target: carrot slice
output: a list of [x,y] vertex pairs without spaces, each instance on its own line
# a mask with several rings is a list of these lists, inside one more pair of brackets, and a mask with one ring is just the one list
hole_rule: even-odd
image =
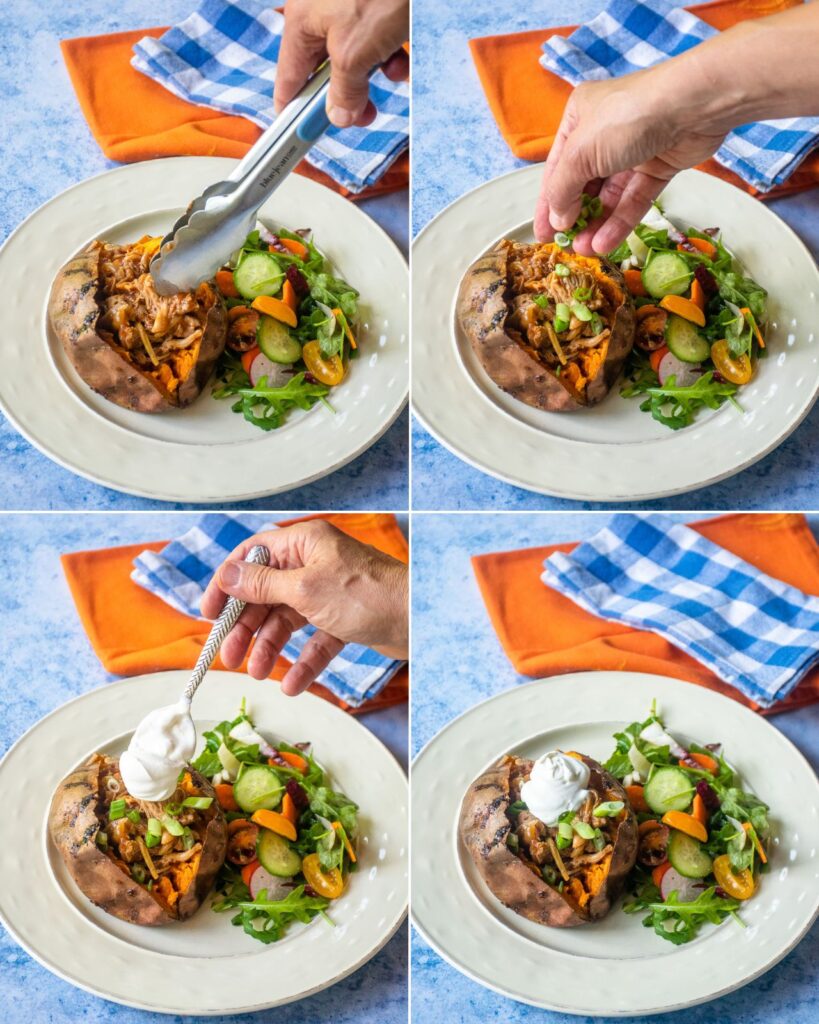
[[[714,775],[718,774],[719,765],[716,759],[704,754],[696,752],[690,752],[688,756],[692,760],[704,770]],[[678,763],[684,766],[683,762]]]
[[759,344],[761,348],[765,348],[765,342],[757,325],[756,320],[750,309],[747,307],[742,307],[740,311],[743,315],[745,317],[750,320],[753,330],[756,335]]
[[296,313],[298,306],[298,299],[294,288],[292,284],[289,280],[285,280],[282,289],[282,301],[287,305]]
[[707,810],[703,800],[698,792],[694,797],[691,814],[698,821],[704,826],[707,826],[708,817]]
[[644,794],[643,787],[639,785],[626,786],[625,789],[630,805],[635,812],[648,812],[649,808],[644,798]]
[[705,319],[704,312],[690,299],[685,298],[681,296],[667,295],[661,299],[660,306],[667,311],[679,316],[696,324],[701,327],[705,326]]
[[233,796],[233,788],[232,784],[223,783],[215,786],[214,788],[219,805],[225,810],[232,811],[240,810]]
[[252,816],[252,822],[264,828],[266,828],[292,841],[297,840],[297,833],[294,824],[286,818],[283,814],[270,810],[262,809],[255,812]]
[[643,283],[641,270],[632,268],[624,271],[624,277],[627,289],[632,296],[637,296],[644,297],[648,294]]
[[667,345],[663,345],[662,347],[650,353],[649,358],[649,362],[651,367],[655,373],[659,374],[659,367],[660,363],[666,354],[670,351]]
[[[687,237],[687,242],[697,250],[705,255],[710,259],[714,259],[717,254],[717,248],[709,241],[695,237]],[[681,245],[677,246],[678,251],[685,251],[685,247]]]
[[356,338],[353,335],[343,311],[339,308],[334,308],[332,311],[335,316],[341,318],[344,328],[345,333],[350,343],[352,350],[357,348]]
[[755,848],[763,864],[767,863],[767,857],[755,830],[754,830],[749,822],[743,822],[743,829],[750,835]]
[[696,277],[692,280],[691,289],[691,300],[698,308],[704,312],[706,303],[706,297],[702,286]]
[[257,860],[253,860],[241,869],[241,876],[243,881],[246,886],[250,887],[250,880],[256,869],[260,866],[260,862]]
[[663,312],[658,306],[651,304],[640,306],[636,311],[636,320],[639,324],[643,319],[652,314],[662,313]]
[[351,862],[355,863],[357,859],[355,853],[349,840],[339,821],[333,821],[332,825],[335,831],[341,835],[344,843],[345,848],[350,858]]
[[252,349],[242,354],[241,359],[242,366],[246,373],[250,376],[250,368],[257,355],[261,354],[258,346],[254,346]]
[[[287,249],[302,260],[306,259],[309,254],[309,248],[303,243],[294,239],[284,238],[279,237],[279,242]],[[274,251],[271,246],[271,251]]]
[[[309,765],[306,759],[297,754],[286,751],[277,751],[279,757],[292,767],[303,773],[307,772]],[[275,766],[276,762],[273,758],[267,760],[269,764]]]
[[652,879],[657,888],[661,888],[661,883],[664,876],[671,866],[670,861],[665,861],[653,869],[652,874]]
[[234,280],[233,271],[228,269],[218,270],[215,276],[215,281],[218,289],[223,296],[233,298],[240,297],[235,285]]
[[708,838],[708,834],[704,824],[699,821],[690,814],[679,811],[670,811],[663,815],[662,822],[672,828],[702,842],[706,842]]
[[274,297],[268,296],[260,296],[252,301],[252,309],[274,318],[294,328],[297,326],[297,317],[295,311],[283,301]]
[[281,812],[283,816],[295,826],[297,823],[299,815],[295,804],[289,793],[285,793],[282,799]]

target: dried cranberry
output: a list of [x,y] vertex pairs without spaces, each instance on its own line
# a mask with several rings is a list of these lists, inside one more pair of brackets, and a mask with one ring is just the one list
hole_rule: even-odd
[[718,285],[712,273],[702,264],[697,264],[694,273],[695,278],[699,283],[707,297],[709,297],[717,293],[718,289]]
[[310,373],[305,371],[304,378],[305,382],[312,384],[317,384],[320,382]]
[[318,897],[319,894],[309,885],[305,885],[304,890],[304,895],[310,897]]
[[714,891],[715,896],[719,898],[726,899],[731,899],[730,895],[723,889],[721,887],[717,886]]
[[287,266],[286,277],[292,286],[298,297],[302,297],[309,293],[309,284],[303,273],[293,263]]
[[718,796],[710,785],[706,780],[702,779],[696,783],[696,792],[701,798],[707,810],[711,813],[720,808],[720,802]]
[[274,250],[283,254],[290,255],[290,252],[282,242],[279,237],[271,233],[267,239],[269,248],[270,250]]
[[289,778],[286,784],[286,791],[290,796],[298,810],[302,811],[309,806],[309,799],[304,789],[295,778]]
[[726,379],[722,375],[719,371],[713,370],[713,380],[717,383],[727,383]]

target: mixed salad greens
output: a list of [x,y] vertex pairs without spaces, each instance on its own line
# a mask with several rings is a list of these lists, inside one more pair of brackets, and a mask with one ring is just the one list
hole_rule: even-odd
[[207,745],[191,766],[210,779],[228,822],[229,839],[226,861],[216,881],[217,895],[211,908],[217,912],[236,911],[231,922],[264,944],[277,941],[293,921],[307,923],[319,914],[332,924],[326,912],[332,901],[342,897],[350,872],[356,870],[357,805],[345,795],[328,788],[326,774],[312,756],[308,744],[270,743],[256,731],[243,702],[238,716],[203,734]]
[[[608,254],[608,260],[620,266],[637,310],[636,336],[621,393],[624,398],[642,397],[640,409],[674,431],[692,424],[698,412],[704,408],[717,409],[728,401],[741,412],[737,391],[752,379],[758,359],[765,356],[766,291],[745,272],[721,240],[718,228],[680,230],[666,217],[657,202],[619,248]],[[601,200],[584,195],[580,216],[573,230],[555,234],[555,242],[563,248],[569,247],[580,230],[602,214]]]
[[327,395],[344,380],[357,349],[355,333],[359,293],[342,279],[332,276],[327,258],[314,246],[309,231],[293,232],[279,226],[274,233],[262,225],[249,234],[237,256],[216,274],[216,283],[228,307],[229,328],[227,347],[217,367],[218,382],[212,391],[215,399],[234,398],[233,411],[264,431],[279,428],[293,408],[308,409],[320,401],[332,412]]
[[760,799],[740,788],[737,775],[722,755],[720,744],[682,746],[666,730],[654,706],[648,717],[615,734],[616,749],[603,767],[622,781],[638,820],[639,840],[637,863],[628,882],[632,893],[622,909],[628,914],[647,912],[643,924],[671,943],[682,944],[694,939],[703,923],[719,924],[729,916],[742,925],[737,910],[755,894],[768,863],[766,848],[770,839],[769,808]]

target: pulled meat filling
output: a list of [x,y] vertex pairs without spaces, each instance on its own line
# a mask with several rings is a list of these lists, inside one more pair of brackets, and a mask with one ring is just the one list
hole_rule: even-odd
[[97,329],[100,336],[143,373],[149,376],[171,395],[194,368],[207,324],[208,312],[219,299],[207,281],[199,285],[195,292],[184,292],[162,297],[156,291],[150,271],[150,263],[162,239],[146,237],[131,245],[116,246],[96,241],[95,246],[99,253],[100,291],[100,312]]
[[[546,825],[527,810],[509,815],[517,842],[517,854],[535,874],[563,892],[580,908],[585,908],[591,898],[599,892],[608,874],[618,827],[625,810],[615,817],[596,817],[593,810],[599,803],[619,799],[616,793],[600,794],[590,792],[585,802],[577,811],[575,820],[587,824],[600,835],[596,840],[584,838],[575,832],[569,845],[562,849],[558,848],[558,827]],[[510,802],[521,801],[521,787],[529,778],[532,762],[513,756],[510,786]]]
[[[616,282],[607,276],[597,260],[564,252],[550,245],[507,243],[507,315],[506,328],[509,335],[578,394],[583,394],[589,381],[594,378],[604,361],[615,314],[625,297]],[[568,307],[568,320],[558,316],[558,305]]]
[[[186,797],[205,796],[195,785],[190,774],[186,772],[173,795],[161,804],[137,800],[126,791],[116,760],[97,754],[100,774],[100,803],[97,814],[99,820],[105,823],[103,831],[106,838],[101,848],[125,874],[144,887],[167,909],[172,912],[195,878],[201,857],[206,829],[214,811],[183,808],[172,818],[183,830],[183,835],[172,835],[164,826],[158,844],[149,848],[146,841],[148,819],[168,820],[167,805],[180,805]],[[111,802],[125,800],[125,815],[109,821]]]

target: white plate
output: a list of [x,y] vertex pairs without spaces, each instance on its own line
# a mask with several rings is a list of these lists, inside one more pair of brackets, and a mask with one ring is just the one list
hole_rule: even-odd
[[48,840],[45,821],[53,792],[62,777],[97,749],[119,754],[142,715],[181,692],[189,675],[176,671],[135,678],[100,687],[58,708],[26,732],[0,763],[0,786],[7,797],[6,820],[14,823],[15,842],[0,845],[0,918],[13,937],[47,969],[92,994],[142,1009],[175,1014],[208,1015],[251,1011],[291,1002],[326,988],[359,968],[381,949],[405,917],[407,900],[407,779],[385,747],[352,717],[309,693],[296,699],[284,697],[277,686],[232,672],[210,672],[197,693],[193,709],[200,731],[234,715],[244,695],[259,731],[272,737],[313,741],[315,754],[336,786],[360,804],[360,862],[344,895],[330,910],[335,929],[318,917],[306,927],[296,923],[281,941],[265,946],[230,924],[230,913],[216,914],[206,905],[189,921],[155,929],[130,926],[98,910],[77,889]]
[[497,388],[480,365],[455,321],[454,304],[461,278],[471,263],[505,236],[531,239],[531,221],[542,169],[536,165],[502,176],[464,195],[435,218],[418,237],[413,246],[413,409],[425,428],[456,455],[482,471],[514,485],[551,495],[590,501],[642,500],[689,491],[719,481],[756,462],[782,442],[807,415],[819,391],[819,340],[815,331],[819,309],[819,270],[807,249],[792,231],[763,204],[717,178],[692,170],[679,174],[660,197],[671,219],[685,225],[720,226],[726,243],[770,294],[769,356],[739,396],[746,415],[740,415],[730,406],[700,416],[691,427],[673,433],[639,410],[639,400],[622,400],[618,383],[599,406],[566,414],[545,413],[518,402]]
[[121,167],[78,184],[43,205],[18,227],[0,251],[0,272],[6,297],[0,308],[0,333],[4,340],[4,370],[0,377],[0,408],[19,431],[48,457],[94,482],[135,495],[170,501],[229,503],[267,495],[305,485],[345,465],[370,447],[389,427],[405,404],[408,386],[408,273],[403,256],[381,229],[354,205],[329,189],[298,175],[290,175],[260,211],[261,219],[294,227],[312,227],[316,242],[340,274],[361,292],[360,353],[346,381],[332,393],[334,416],[318,404],[307,414],[297,410],[280,429],[265,433],[230,411],[231,401],[210,398],[210,384],[190,408],[152,415],[137,414],[104,400],[81,381],[47,326],[46,305],[51,284],[61,265],[95,238],[125,242],[147,234],[164,234],[188,205],[208,184],[226,177],[236,162],[223,158],[192,157],[157,160]]
[[[578,673],[519,686],[474,707],[444,728],[421,752],[412,765],[412,910],[414,923],[428,942],[452,965],[481,984],[513,999],[561,1012],[606,1017],[666,1012],[710,1000],[748,983],[782,959],[806,933],[819,911],[819,784],[810,766],[793,745],[764,719],[731,700],[703,688],[664,677],[632,673]],[[535,925],[503,907],[481,882],[457,836],[457,817],[468,785],[501,754],[515,751],[531,757],[553,748],[576,749],[604,761],[614,748],[613,731],[645,717],[655,697],[669,731],[683,740],[720,741],[747,788],[770,802],[774,838],[769,870],[753,900],[741,909],[745,930],[728,920],[720,927],[704,926],[697,940],[677,948],[641,925],[642,915],[627,916],[617,904],[601,923],[574,929],[551,929]]]

